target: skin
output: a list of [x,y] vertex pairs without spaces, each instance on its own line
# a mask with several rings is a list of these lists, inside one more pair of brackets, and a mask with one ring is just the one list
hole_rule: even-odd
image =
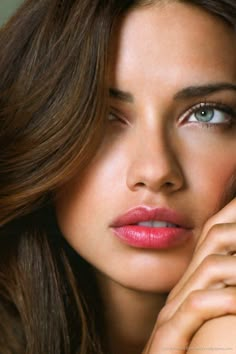
[[[124,17],[117,26],[110,50],[110,87],[131,93],[132,97],[129,101],[110,96],[110,114],[107,120],[107,127],[100,149],[82,176],[76,176],[56,192],[55,203],[58,222],[63,234],[72,247],[93,266],[106,304],[107,331],[110,338],[110,353],[115,354],[126,353],[133,354],[141,352],[151,333],[158,314],[162,310],[146,353],[157,353],[163,342],[156,340],[158,331],[161,337],[171,332],[166,324],[179,318],[178,309],[193,290],[209,288],[210,279],[204,271],[210,266],[205,264],[199,272],[197,267],[217,248],[220,253],[225,246],[219,246],[217,237],[207,243],[207,239],[213,238],[211,229],[218,219],[213,217],[231,200],[234,187],[231,180],[236,171],[236,158],[232,152],[236,149],[236,124],[226,125],[229,115],[218,110],[213,112],[223,123],[207,125],[196,120],[194,114],[188,112],[189,108],[204,102],[222,103],[236,110],[236,90],[222,90],[209,95],[175,99],[177,93],[189,86],[199,86],[224,82],[236,84],[235,45],[235,33],[221,20],[194,6],[174,2],[161,6],[154,5],[133,10]],[[140,205],[172,208],[182,214],[192,230],[192,237],[183,245],[165,250],[138,249],[126,245],[115,237],[110,227],[115,218],[132,208]],[[234,222],[236,218],[231,205],[219,218],[220,223]],[[200,312],[198,307],[185,306],[183,313],[194,311]],[[218,305],[216,300],[216,306],[205,318],[215,317]],[[230,230],[224,230],[224,235],[232,235],[236,227],[234,223]],[[187,343],[190,337],[186,330],[180,337]],[[200,325],[199,321],[191,327],[194,332]],[[196,247],[200,240],[204,244],[196,252]],[[212,281],[217,288],[219,278]],[[219,269],[223,269],[223,264],[218,262]],[[213,235],[223,232],[218,229]]]

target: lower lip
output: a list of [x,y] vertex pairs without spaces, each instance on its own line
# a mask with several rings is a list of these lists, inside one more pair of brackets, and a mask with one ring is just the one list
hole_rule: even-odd
[[192,234],[191,230],[182,228],[160,228],[148,227],[133,225],[126,225],[128,226],[117,227],[113,228],[114,234],[123,242],[133,247],[139,248],[160,249],[166,249],[179,246],[184,244],[191,238]]

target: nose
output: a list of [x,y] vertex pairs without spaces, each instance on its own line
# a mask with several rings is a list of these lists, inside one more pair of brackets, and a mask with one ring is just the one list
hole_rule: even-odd
[[149,134],[137,135],[132,144],[132,151],[127,174],[127,186],[132,191],[136,191],[145,188],[153,192],[158,192],[171,193],[180,190],[184,184],[184,176],[178,156],[178,154],[170,140],[173,139],[173,136],[168,138],[167,134],[154,134],[152,132]]

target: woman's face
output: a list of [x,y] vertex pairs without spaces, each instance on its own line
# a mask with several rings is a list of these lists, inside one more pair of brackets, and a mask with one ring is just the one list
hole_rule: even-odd
[[[82,177],[76,176],[58,191],[56,197],[56,211],[60,229],[71,246],[95,268],[105,281],[115,283],[128,288],[149,292],[167,292],[174,286],[185,270],[190,261],[202,228],[207,219],[223,206],[225,194],[236,170],[236,91],[236,65],[235,61],[236,37],[232,29],[219,19],[196,7],[174,2],[169,5],[144,7],[133,10],[124,17],[116,29],[110,51],[110,114],[107,118],[107,127],[101,147]],[[124,227],[118,228],[117,218],[131,210],[129,217],[118,221]],[[150,219],[179,225],[153,224],[151,228]],[[149,221],[146,226],[137,225],[138,221]]]

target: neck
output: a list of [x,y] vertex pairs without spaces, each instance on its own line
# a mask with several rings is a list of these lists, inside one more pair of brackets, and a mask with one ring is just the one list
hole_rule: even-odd
[[106,331],[109,353],[112,354],[140,354],[144,348],[150,336],[155,324],[158,314],[165,303],[168,294],[161,294],[147,293],[126,288],[98,273],[97,277],[103,301],[105,305],[105,314]]

